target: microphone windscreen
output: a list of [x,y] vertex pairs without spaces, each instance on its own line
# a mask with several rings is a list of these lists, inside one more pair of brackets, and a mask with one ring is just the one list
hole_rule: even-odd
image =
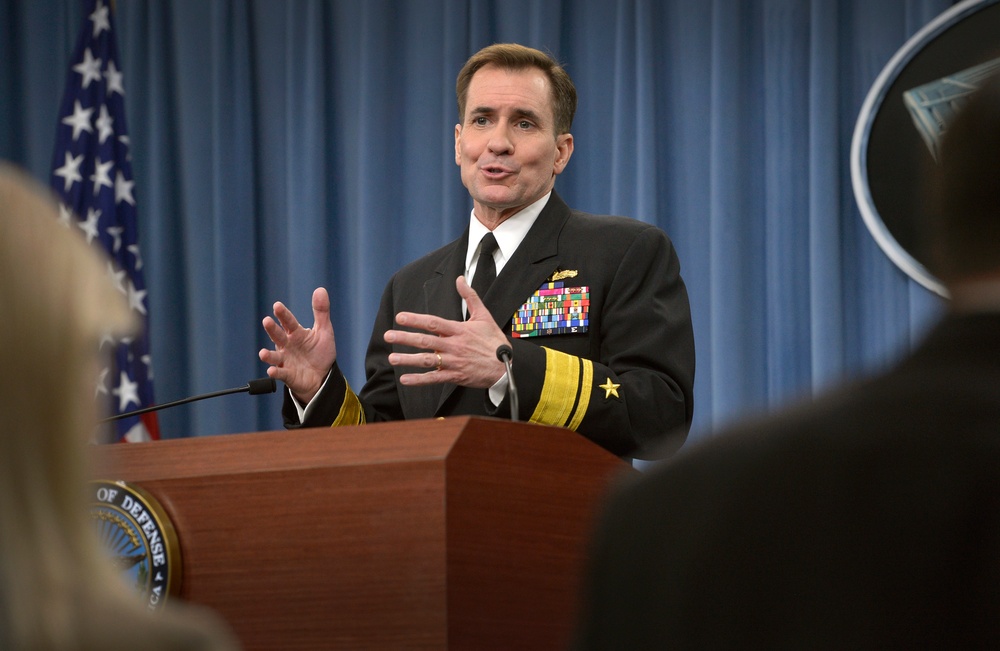
[[497,358],[501,361],[506,361],[506,359],[512,359],[513,351],[511,346],[505,344],[498,347],[496,354]]
[[276,382],[273,378],[267,377],[249,381],[249,395],[257,395],[269,393],[274,393],[276,390]]

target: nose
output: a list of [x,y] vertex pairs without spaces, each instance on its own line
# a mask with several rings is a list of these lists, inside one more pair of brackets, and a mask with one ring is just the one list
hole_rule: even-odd
[[498,125],[498,128],[494,129],[487,144],[490,152],[496,155],[509,154],[512,152],[513,144],[505,125]]

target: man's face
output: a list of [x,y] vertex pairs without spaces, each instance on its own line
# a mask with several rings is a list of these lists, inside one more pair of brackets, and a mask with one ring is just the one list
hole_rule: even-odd
[[467,93],[463,122],[455,127],[455,148],[456,162],[461,168],[462,181],[473,199],[477,218],[491,229],[552,189],[556,175],[564,169],[573,151],[573,139],[571,133],[556,136],[551,86],[545,74],[535,67],[511,72],[491,65],[477,71],[471,80]]

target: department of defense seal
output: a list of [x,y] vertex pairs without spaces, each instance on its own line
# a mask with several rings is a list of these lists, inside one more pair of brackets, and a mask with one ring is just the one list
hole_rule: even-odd
[[98,480],[91,482],[91,519],[104,546],[129,585],[133,585],[151,610],[158,609],[170,596],[179,593],[181,570],[180,548],[175,530],[166,512],[153,496],[137,486],[121,481]]

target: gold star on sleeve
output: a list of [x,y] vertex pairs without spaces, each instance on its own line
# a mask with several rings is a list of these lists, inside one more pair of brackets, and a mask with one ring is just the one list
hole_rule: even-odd
[[618,388],[622,385],[613,383],[609,377],[604,385],[599,385],[599,388],[604,389],[606,393],[605,399],[609,399],[612,395],[617,398],[620,398],[618,391]]

